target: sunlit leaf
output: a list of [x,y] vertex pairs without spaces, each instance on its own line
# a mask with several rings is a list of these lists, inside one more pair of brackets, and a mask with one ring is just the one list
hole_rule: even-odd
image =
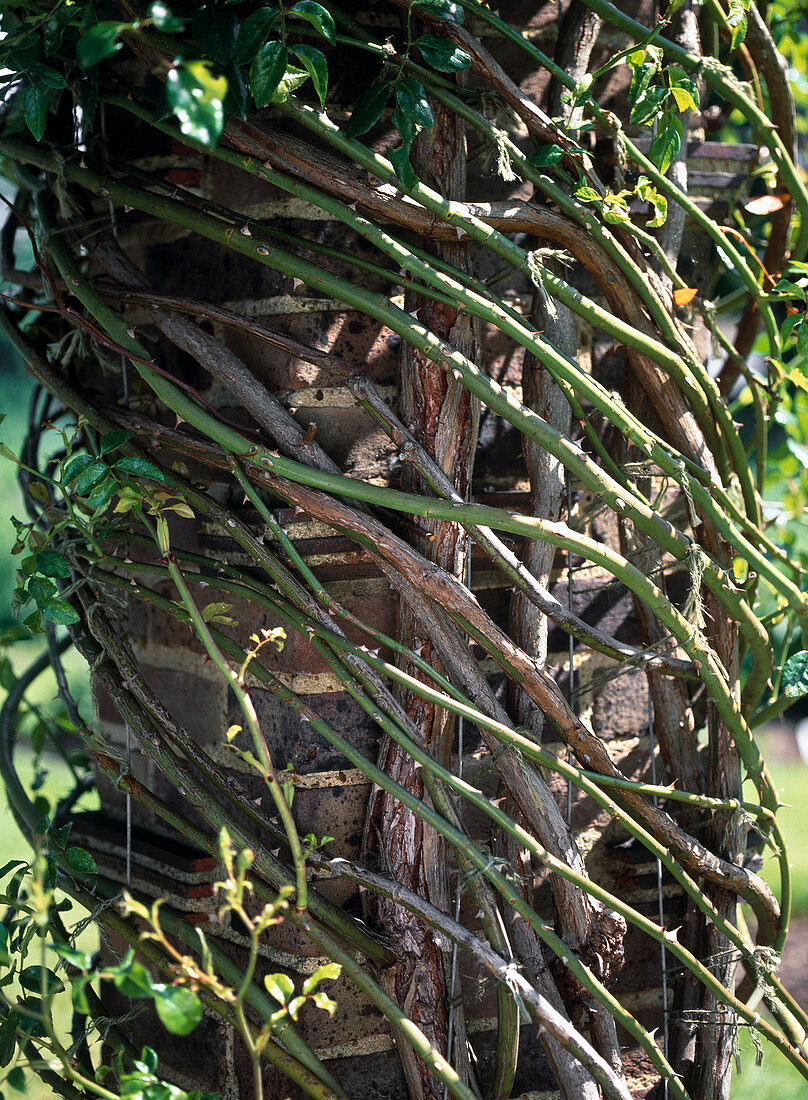
[[198,996],[190,990],[182,987],[154,985],[152,989],[155,1005],[159,1018],[168,1031],[176,1035],[187,1035],[195,1029],[202,1017],[202,1007]]
[[681,288],[674,290],[673,294],[674,302],[677,306],[682,306],[688,304],[696,296],[698,292],[697,288]]
[[447,39],[436,35],[425,35],[417,40],[416,44],[426,62],[433,68],[440,72],[451,73],[467,70],[471,65],[471,58],[468,53]]
[[297,17],[306,20],[324,37],[332,44],[336,42],[336,28],[333,18],[326,8],[314,0],[299,0],[288,9],[287,16]]
[[260,49],[251,66],[249,80],[250,86],[256,105],[260,108],[268,106],[286,71],[288,60],[286,48],[278,41],[272,41],[267,43]]
[[307,44],[301,44],[292,48],[291,52],[299,59],[311,78],[316,93],[322,107],[324,107],[328,84],[328,68],[326,59],[320,50]]
[[169,71],[166,83],[166,101],[179,122],[181,133],[209,147],[214,147],[224,126],[224,101],[227,91],[227,79],[222,76],[214,77],[205,61],[182,62]]
[[90,69],[112,55],[121,48],[120,35],[127,28],[128,24],[116,22],[99,22],[92,27],[79,39],[76,50],[78,59],[83,68]]

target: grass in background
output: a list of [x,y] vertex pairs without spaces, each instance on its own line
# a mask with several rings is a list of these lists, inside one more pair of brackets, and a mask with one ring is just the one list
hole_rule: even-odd
[[[797,762],[791,764],[777,763],[770,768],[784,804],[778,815],[788,844],[792,871],[794,918],[808,918],[808,765]],[[755,1065],[756,1053],[746,1028],[739,1030],[741,1072],[734,1077],[730,1100],[808,1100],[808,1083],[780,1052],[767,1043],[763,1043],[763,1060],[760,1066]],[[779,888],[775,859],[770,856],[765,858],[763,876],[777,892]],[[765,758],[767,754],[764,742],[762,749]]]

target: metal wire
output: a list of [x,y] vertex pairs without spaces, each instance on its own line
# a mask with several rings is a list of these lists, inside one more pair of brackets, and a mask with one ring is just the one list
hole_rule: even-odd
[[[660,947],[661,978],[662,990],[662,1011],[663,1015],[662,1030],[665,1056],[669,1056],[669,1020],[667,951],[663,942]],[[656,765],[653,705],[649,686],[648,707],[648,729],[649,739],[651,780],[653,785],[657,785],[657,770]],[[663,889],[663,869],[661,861],[657,858],[656,865],[658,912],[658,920],[661,927],[665,927]],[[667,1078],[663,1078],[663,1099],[667,1100],[669,1090]],[[658,807],[659,799],[655,794],[653,800],[653,805]]]
[[[576,711],[574,672],[574,650],[575,640],[572,634],[569,634],[569,681],[568,686],[570,706]],[[567,577],[568,585],[567,600],[569,613],[573,613],[573,585],[572,552],[568,547],[567,552]],[[567,518],[568,525],[571,521],[572,503],[572,485],[569,471],[565,471]],[[567,823],[571,823],[573,803],[573,783],[568,777],[567,784],[567,794],[566,817]],[[574,764],[572,751],[568,747],[567,754],[567,761],[570,765]]]
[[[447,1056],[451,1058],[454,1039],[456,1002],[461,994],[458,985],[458,944],[453,942],[449,986],[449,1006],[447,1032]],[[464,716],[457,715],[457,766],[456,773],[459,779],[463,777],[464,733]],[[466,587],[471,588],[471,545],[470,540],[467,544],[464,569]],[[455,899],[454,914],[455,920],[459,922],[460,916],[462,885],[462,878],[458,873]],[[443,1100],[448,1099],[448,1086],[444,1085]]]

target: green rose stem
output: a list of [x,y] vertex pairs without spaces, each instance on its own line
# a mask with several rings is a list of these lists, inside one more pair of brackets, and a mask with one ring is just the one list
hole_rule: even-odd
[[[671,455],[669,447],[653,444],[647,429],[598,384],[521,323],[501,316],[488,303],[483,310],[470,290],[463,296],[456,287],[452,290],[468,312],[488,319],[538,357],[554,377],[565,380],[609,418],[641,451],[659,465],[664,472],[680,484],[687,480],[694,500],[724,538],[750,558],[758,572],[787,597],[785,588],[806,613],[803,596],[737,529],[716,507],[709,489],[681,472],[682,457]],[[515,267],[525,270],[528,254],[481,220],[474,218],[463,204],[447,201],[421,184],[405,191],[424,206],[513,262]],[[401,186],[389,161],[344,136],[328,118],[305,106],[286,103],[285,112],[381,177]],[[612,318],[612,335],[662,365],[670,366],[672,358],[681,370],[681,362],[657,342],[633,330],[617,335]],[[570,287],[567,295],[558,279],[541,269],[540,276],[548,292],[599,327],[603,327],[601,320],[582,308],[583,297]],[[351,211],[342,204],[323,196],[320,204],[351,225]],[[355,227],[367,233],[369,239],[386,237],[383,231],[359,215],[353,214]],[[429,281],[428,273],[402,255],[401,264]],[[282,185],[269,168],[263,167],[267,178]],[[306,186],[287,183],[287,189]],[[738,469],[749,470],[745,460]],[[471,390],[471,384],[463,377],[463,383]],[[659,359],[660,351],[667,359]],[[343,206],[345,216],[338,210]]]
[[[473,365],[384,298],[345,283],[280,250],[272,250],[285,271],[303,276],[311,285],[333,289],[338,285],[341,298],[388,324],[439,363],[451,362],[470,390],[556,456],[589,487],[614,508],[628,516],[680,560],[687,557],[690,544],[666,522],[640,503],[632,504],[625,499],[625,490],[599,471],[577,445],[572,444],[512,398]],[[63,242],[56,236],[51,243],[55,254],[71,271],[71,283],[84,299],[92,299],[95,316],[104,316],[108,330],[118,333],[121,345],[139,358],[133,360],[136,368],[162,396],[172,394],[174,412],[198,425],[204,417],[220,435],[228,430],[195,406],[142,363],[142,346],[127,333],[119,317],[108,307],[81,274]],[[750,679],[764,684],[769,675],[771,657],[767,637],[743,600],[738,597],[731,579],[709,560],[704,571],[704,581],[738,621],[756,660]],[[209,237],[260,259],[271,250],[247,242],[214,220],[193,213],[188,220],[189,227],[203,229]],[[170,205],[175,220],[184,225],[187,219],[180,205],[107,180],[121,198],[147,211],[164,215]],[[804,616],[807,610],[798,590],[754,551],[760,573],[769,574],[776,587],[782,588],[797,612]],[[666,449],[646,442],[643,451],[661,465],[672,466],[672,477],[682,476],[679,464],[663,460],[670,457]],[[376,500],[383,491],[351,480],[353,495]],[[248,445],[234,432],[229,437],[240,442],[228,444],[237,453],[248,453]],[[286,459],[278,459],[279,468],[291,471],[305,469]],[[710,495],[703,489],[698,502],[711,501]],[[702,487],[692,480],[688,483],[696,495]],[[612,419],[619,420],[623,413],[615,405]],[[308,470],[300,479],[323,475]],[[107,193],[100,179],[92,185]],[[79,170],[79,176],[87,176],[87,171]]]
[[[469,704],[459,703],[378,658],[373,657],[337,634],[302,617],[283,601],[236,584],[216,580],[224,592],[242,590],[245,596],[280,614],[292,626],[313,641],[315,637],[323,638],[333,650],[356,654],[377,669],[426,699],[465,717],[471,722],[488,729],[505,745],[542,766],[554,769],[572,781],[617,819],[659,859],[677,879],[694,902],[722,931],[739,950],[750,972],[757,976],[761,965],[755,951],[736,929],[710,903],[699,886],[678,864],[668,850],[610,799],[597,785],[604,777],[578,769],[540,748],[531,740],[491,719]],[[432,774],[489,814],[491,804],[483,795],[440,767],[391,719],[380,713],[380,703],[371,699],[354,684],[351,675],[315,642],[346,688],[366,711],[420,763],[427,780]],[[744,809],[766,819],[773,827],[772,845],[785,857],[785,848],[774,815],[762,808],[735,800],[723,800],[618,780],[603,783],[616,789],[643,790],[655,795],[676,798],[685,802],[718,808]],[[805,1029],[788,1006],[772,1000],[772,1009],[797,1043],[804,1042]],[[590,890],[585,879],[579,885],[633,922],[645,928],[635,911],[598,887]],[[140,585],[137,594],[177,617],[186,617],[181,609],[157,593]],[[238,661],[241,651],[231,639],[216,629],[217,642]],[[511,820],[505,815],[496,821],[514,836],[520,844],[530,845]],[[127,588],[126,580],[109,573],[107,580]],[[782,887],[786,896],[790,889],[786,862]],[[204,579],[201,574],[190,573],[185,576],[189,583]],[[256,667],[254,674],[263,681],[269,674]],[[535,853],[546,862],[554,858],[537,849]],[[806,1024],[808,1020],[791,998],[786,995]],[[551,869],[567,877],[566,872],[553,863]],[[165,570],[154,565],[149,571],[165,574]]]
[[[35,378],[52,392],[58,395],[67,407],[78,410],[95,429],[103,433],[111,431],[115,426],[71,389],[33,349],[0,307],[0,329],[22,356]],[[325,900],[315,896],[309,901],[315,916],[334,929],[350,943],[381,965],[389,964],[390,954],[377,940],[373,939],[363,927]],[[183,738],[178,730],[178,742],[182,752],[202,770],[206,781],[222,791],[226,799],[235,795],[217,766],[208,760],[203,750],[189,737]],[[253,805],[247,802],[239,806],[245,815],[265,827],[266,823]],[[278,886],[285,884],[288,880],[284,879],[277,882]],[[263,564],[267,566],[266,555],[262,555]],[[283,578],[279,580],[283,589]]]
[[[687,50],[658,34],[653,41],[661,47],[665,56],[691,71],[698,72],[706,82],[737,108],[764,137],[764,144],[769,147],[784,181],[800,210],[801,222],[795,257],[801,259],[808,247],[808,191],[801,175],[768,116],[744,92],[736,78],[722,66],[705,64],[706,58],[690,54]],[[497,30],[504,36],[518,45],[569,90],[575,91],[576,84],[567,73],[520,33],[477,0],[458,0],[462,7]],[[610,24],[623,31],[636,42],[649,39],[650,30],[605,0],[586,0],[586,5]],[[584,92],[584,100],[602,122],[605,112]],[[673,194],[674,201],[680,200]]]
[[[24,832],[33,833],[39,825],[41,815],[26,794],[13,763],[14,734],[16,730],[15,715],[26,690],[43,671],[50,667],[50,655],[46,653],[34,662],[19,679],[5,700],[0,717],[0,769],[14,815]],[[284,1039],[296,1049],[291,1057],[273,1044],[266,1052],[268,1059],[278,1065],[303,1087],[306,1088],[307,1070],[300,1074],[296,1067],[303,1071],[303,1065],[298,1062],[301,1053],[310,1070],[316,1071],[317,1059],[293,1029]],[[79,881],[84,877],[67,864],[59,851],[54,851],[55,858],[68,878]],[[322,1100],[343,1095],[338,1088],[332,1093],[330,1084],[328,1090],[306,1091]],[[153,960],[167,970],[169,960],[165,959],[161,951]],[[69,636],[58,642],[58,651],[63,652],[72,642]],[[72,881],[62,881],[67,893],[79,888]],[[120,776],[120,762],[114,759],[112,765]],[[136,936],[127,940],[134,946],[140,946]],[[98,899],[94,899],[90,909],[96,911]],[[95,875],[89,877],[95,885],[98,881]],[[210,1005],[218,1011],[217,1001]],[[190,932],[187,922],[180,922]],[[111,912],[105,909],[104,918]]]
[[[275,466],[281,474],[289,472],[295,479],[339,492],[350,488],[350,495],[373,502],[386,503],[417,514],[434,515],[454,521],[468,519],[481,525],[542,537],[557,545],[570,545],[574,535],[566,529],[551,533],[549,526],[541,521],[502,515],[498,509],[481,509],[478,505],[459,508],[450,503],[433,502],[313,470],[276,455],[259,458],[248,442],[196,406],[143,362],[143,348],[126,330],[124,322],[103,301],[80,272],[63,240],[57,236],[50,241],[54,257],[63,274],[85,303],[127,350],[134,353],[133,363],[159,396],[181,417],[194,424],[236,454],[248,455],[261,464]],[[746,725],[738,711],[711,653],[694,636],[693,629],[655,588],[640,572],[629,566],[622,578],[643,598],[651,597],[651,606],[692,656],[702,664],[704,679],[722,715],[734,731],[742,757],[758,788],[762,801],[773,809],[778,805],[776,794]],[[744,618],[751,613],[736,595],[731,581],[722,579],[709,561],[704,571],[705,580],[727,603],[731,600]],[[582,474],[593,474],[599,485],[604,477],[577,447],[562,442],[556,449],[577,459],[575,465]],[[644,521],[656,534],[659,541],[674,530],[663,520],[636,507],[630,513],[637,522]],[[607,562],[599,545],[593,545],[586,555],[612,569],[619,557]],[[614,503],[629,511],[624,500],[614,492]],[[673,537],[664,539],[686,557]],[[760,639],[765,655],[771,659],[767,643]],[[527,424],[539,419],[527,415],[522,415]],[[429,340],[423,345],[435,354]]]
[[[619,1005],[579,960],[569,957],[569,949],[523,901],[519,892],[497,871],[489,865],[491,861],[475,848],[464,834],[458,832],[421,800],[391,779],[341,737],[295,694],[260,665],[254,665],[253,675],[277,693],[282,700],[307,718],[311,725],[370,779],[391,793],[465,854],[523,916],[540,936],[567,964],[574,975],[627,1027],[626,1017],[631,1020],[631,1032],[642,1044],[664,1076],[670,1069],[653,1042],[646,1043],[644,1030]],[[398,738],[416,761],[485,812],[494,821],[513,835],[551,869],[621,913],[666,947],[702,980],[718,998],[729,1004],[748,1022],[760,1028],[804,1074],[808,1074],[808,1065],[798,1048],[793,1047],[770,1025],[766,1024],[719,983],[708,969],[677,942],[675,934],[660,928],[600,887],[555,858],[481,793],[432,761],[428,754],[413,742],[399,734]],[[217,644],[225,645],[226,636],[216,630]],[[588,982],[581,979],[584,972]]]
[[[492,142],[501,143],[520,174],[535,185],[591,233],[628,279],[662,333],[673,345],[682,347],[682,359],[672,356],[667,365],[682,390],[689,394],[700,426],[709,439],[714,439],[713,424],[704,406],[693,391],[696,380],[706,396],[713,414],[735,459],[736,473],[743,487],[745,499],[752,515],[759,521],[759,510],[738,434],[715,382],[705,369],[692,346],[674,320],[647,277],[609,228],[600,224],[593,211],[585,208],[532,163],[504,132],[477,110],[441,85],[436,86],[423,77],[434,98],[445,104]],[[620,227],[636,236],[655,254],[662,265],[669,265],[669,261],[653,236],[626,222]],[[387,57],[387,47],[370,41],[349,41],[382,57]],[[721,467],[722,450],[716,439],[714,454]],[[672,269],[669,273],[676,285],[685,285]]]
[[[255,449],[238,435],[202,411],[142,362],[142,347],[126,331],[123,322],[99,297],[78,270],[73,259],[61,238],[53,237],[52,248],[57,263],[69,277],[68,284],[75,287],[85,303],[92,302],[91,312],[100,317],[110,332],[118,336],[123,346],[137,355],[133,360],[137,370],[146,377],[152,387],[177,414],[198,426],[205,424],[203,430],[237,454],[254,454]],[[702,659],[704,679],[722,715],[734,731],[741,753],[766,805],[776,808],[777,799],[750,734],[738,711],[712,655],[697,641],[694,648],[694,631],[655,589],[651,605],[672,630],[692,656]],[[296,480],[317,484],[340,493],[350,483],[352,495],[371,501],[376,500],[418,514],[432,514],[459,522],[467,517],[458,509],[438,502],[425,504],[422,498],[413,497],[305,468],[289,460],[274,456],[259,459],[260,464],[277,466],[279,474],[289,471]],[[549,527],[539,521],[502,517],[497,510],[468,506],[468,518],[496,528],[528,533],[524,525],[532,521],[534,537],[543,529],[550,542]],[[672,543],[682,555],[682,549],[672,535],[672,527],[659,517],[644,515],[640,507],[636,505],[630,512],[636,521],[656,530],[657,541]],[[705,570],[705,581],[725,602],[732,597],[734,589],[728,580],[722,585],[717,569],[709,561]],[[578,466],[584,472],[594,467],[578,449],[568,445],[579,459]],[[629,511],[625,501],[615,493],[613,502]],[[556,545],[568,545],[571,533],[565,531],[561,541]],[[743,612],[744,605],[738,600],[736,606]],[[229,238],[234,246],[237,240],[230,234]],[[634,570],[646,585],[647,579]],[[606,476],[597,472],[598,482]],[[805,610],[800,597],[800,611]],[[127,188],[136,201],[133,189]],[[356,291],[366,297],[377,297]],[[506,399],[507,405],[516,404]],[[431,350],[431,341],[425,344]]]
[[[549,347],[514,311],[494,299],[487,288],[478,289],[454,272],[450,275],[445,264],[438,268],[431,258],[427,260],[345,204],[271,168],[268,162],[236,153],[222,146],[210,150],[198,145],[206,153],[242,169],[324,209],[356,230],[412,274],[431,284],[437,293],[448,291],[448,299],[473,315],[497,325],[504,332],[546,361]],[[613,336],[618,342],[633,348],[668,369],[680,380],[686,372],[683,362],[657,341],[622,321],[543,268],[530,268],[531,277],[540,279],[550,293],[590,322]],[[430,192],[435,201],[428,208],[490,248],[519,270],[526,271],[530,255],[506,237],[472,215],[461,205],[444,200]],[[700,390],[690,378],[690,395],[700,415],[699,423],[715,445],[715,453],[720,459],[722,451],[714,432],[714,423]],[[108,101],[144,119],[150,119],[152,114],[125,97],[106,97]],[[350,142],[360,162],[374,162],[372,170],[378,174],[378,158],[358,142]],[[592,382],[568,359],[567,370],[575,373],[578,383],[585,388]],[[174,127],[159,123],[156,128],[169,134],[177,133]],[[400,186],[390,165],[385,161],[390,179]],[[421,200],[417,187],[409,192]],[[547,367],[555,374],[552,362],[546,362]],[[334,139],[330,129],[323,137]],[[599,401],[586,394],[598,408]]]
[[[475,1100],[474,1095],[462,1082],[453,1069],[431,1045],[421,1031],[391,999],[387,997],[355,959],[318,925],[313,923],[306,914],[295,909],[290,914],[290,920],[332,959],[339,962],[350,979],[386,1017],[393,1026],[446,1085],[451,1094],[463,1100]],[[252,848],[255,853],[255,866],[260,871],[265,860],[257,845],[253,844],[242,828],[234,822],[221,819],[208,797],[190,788],[180,771],[163,757],[159,766],[168,774],[174,784],[211,823],[218,818],[217,826],[226,825],[237,845]],[[122,700],[133,725],[142,725],[136,710]],[[153,737],[158,745],[148,745],[150,754],[160,754],[159,738]],[[227,638],[216,630],[213,637],[220,647]],[[258,673],[263,668],[253,662],[253,675],[260,680],[264,679]],[[317,724],[325,725],[316,717],[309,719],[317,732],[322,732]],[[151,737],[144,737],[144,744],[151,741]],[[111,630],[106,636],[110,641]],[[334,735],[336,741],[343,742]]]
[[295,900],[296,909],[300,912],[306,910],[308,895],[304,854],[290,806],[276,776],[269,749],[260,727],[253,703],[244,687],[244,665],[240,674],[232,669],[216,645],[207,623],[195,603],[170,548],[168,524],[164,516],[159,516],[156,525],[156,541],[198,637],[212,661],[235,695],[246,721],[263,777],[283,824],[295,868],[297,886]]

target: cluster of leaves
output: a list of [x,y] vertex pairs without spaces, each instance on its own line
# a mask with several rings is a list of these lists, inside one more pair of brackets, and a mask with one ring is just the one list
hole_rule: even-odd
[[7,70],[3,83],[9,86],[19,85],[7,123],[7,133],[27,128],[38,141],[44,136],[48,111],[59,94],[70,87],[83,111],[85,127],[92,122],[100,94],[99,66],[117,53],[128,39],[142,38],[174,56],[166,74],[156,108],[155,121],[175,116],[183,134],[209,147],[216,144],[228,114],[245,119],[250,109],[282,101],[309,79],[322,107],[328,87],[328,64],[321,50],[306,42],[289,43],[289,33],[308,30],[331,45],[337,40],[334,20],[327,8],[313,0],[299,0],[286,9],[264,6],[242,18],[231,4],[192,5],[189,17],[175,15],[162,0],[152,3],[145,18],[131,22],[99,21],[93,3],[59,4],[48,18],[35,13],[23,19],[12,13],[5,13],[2,26],[5,35],[0,52],[0,61]]
[[629,121],[633,126],[656,126],[657,132],[651,143],[648,156],[663,175],[682,148],[683,126],[678,114],[699,109],[699,92],[696,84],[681,67],[674,65],[664,66],[662,49],[649,43],[646,47],[630,52],[626,59],[632,70],[632,76],[629,91],[630,112]]
[[[69,600],[73,573],[67,556],[51,547],[65,529],[101,554],[98,543],[111,534],[119,521],[116,517],[129,512],[139,516],[144,507],[154,516],[169,511],[193,519],[190,507],[165,489],[146,489],[142,481],[165,482],[165,476],[158,466],[141,456],[117,454],[131,440],[131,432],[113,431],[101,436],[93,452],[81,449],[85,424],[80,420],[70,429],[54,428],[61,440],[63,452],[51,476],[29,469],[32,479],[26,491],[43,508],[42,517],[48,521],[47,533],[39,523],[12,518],[17,535],[11,554],[22,555],[17,572],[17,584],[12,599],[12,611],[32,633],[43,633],[45,622],[70,626],[78,621],[79,615]],[[22,465],[10,448],[0,442],[0,455]],[[114,499],[115,504],[110,515],[109,507]]]
[[[452,75],[470,68],[471,58],[466,52],[449,41],[436,35],[426,34],[414,40],[409,36],[401,61],[393,73],[387,72],[388,66],[377,81],[371,84],[358,98],[346,128],[349,137],[363,136],[378,123],[392,96],[394,104],[391,121],[401,140],[401,145],[389,151],[388,155],[401,182],[409,188],[418,182],[410,162],[410,154],[415,136],[423,129],[429,129],[435,124],[435,117],[424,86],[418,79],[404,74],[404,63],[415,49],[424,63],[439,73]],[[464,20],[463,9],[451,0],[414,0],[410,13],[417,15],[419,10],[440,16],[447,21],[462,24]]]
[[[82,1016],[91,1013],[86,990],[94,980],[110,980],[126,997],[151,997],[167,1029],[175,1034],[187,1034],[200,1018],[200,1006],[190,991],[154,982],[148,972],[128,954],[118,966],[100,969],[96,960],[73,946],[64,923],[73,906],[71,899],[56,894],[54,851],[60,851],[60,859],[84,874],[95,872],[95,865],[88,853],[66,847],[69,825],[55,830],[45,820],[37,831],[39,850],[32,863],[12,859],[0,869],[0,882],[5,883],[0,898],[8,910],[0,926],[0,1082],[23,1094],[27,1089],[28,1071],[58,1065],[61,1073],[69,1079],[78,1063],[71,1060],[74,1038],[60,1035],[60,1023],[65,1017],[61,1001],[71,996],[74,1009]],[[137,1100],[218,1100],[212,1094],[195,1091],[188,1093],[158,1079],[156,1054],[147,1047],[133,1064],[126,1064],[120,1052],[116,1053],[112,1065],[100,1065],[94,1076],[98,1083],[114,1072],[120,1097]]]
[[[60,1043],[58,1020],[65,1018],[60,1002],[69,996],[75,1016],[87,1018],[80,1042],[93,1026],[92,1018],[99,1005],[92,983],[109,982],[123,996],[135,1001],[150,1001],[167,1032],[181,1037],[190,1034],[203,1018],[200,992],[229,1006],[242,1004],[249,981],[236,990],[219,976],[204,934],[198,929],[201,959],[180,953],[164,931],[158,900],[149,908],[127,894],[123,911],[136,916],[148,928],[141,938],[155,941],[172,960],[173,982],[158,981],[131,948],[117,965],[101,967],[97,958],[79,949],[65,929],[64,919],[74,905],[68,897],[57,901],[54,851],[59,850],[61,860],[85,875],[96,871],[92,857],[79,849],[66,847],[69,826],[53,830],[46,819],[38,831],[39,850],[32,864],[13,859],[0,869],[0,882],[5,882],[0,901],[8,908],[0,930],[0,1081],[23,1093],[27,1086],[27,1069],[48,1068],[61,1063],[61,1070],[81,1087],[80,1064],[72,1060],[72,1039]],[[258,1058],[267,1042],[290,1019],[297,1020],[301,1008],[308,1002],[332,1015],[337,1004],[320,985],[340,977],[341,967],[331,963],[319,967],[296,989],[294,981],[284,972],[265,975],[264,988],[278,1007],[268,1015],[252,1046]],[[256,943],[267,928],[282,921],[288,890],[262,907],[257,916],[248,914],[246,903],[251,887],[248,877],[253,855],[249,850],[236,851],[224,830],[219,844],[226,877],[216,886],[222,891],[221,920],[232,912]],[[214,1094],[195,1090],[189,1093],[158,1078],[156,1052],[144,1047],[140,1057],[129,1062],[118,1049],[111,1062],[93,1070],[98,1084],[113,1076],[118,1095],[125,1100],[219,1100]]]
[[[267,928],[280,922],[292,888],[283,888],[276,899],[263,907],[257,917],[251,917],[246,910],[246,900],[252,889],[248,876],[254,854],[248,849],[235,850],[226,829],[222,829],[219,839],[220,855],[227,876],[216,885],[222,891],[223,901],[219,913],[220,920],[233,913],[255,942]],[[307,1001],[311,1001],[316,1007],[333,1015],[337,1003],[318,987],[322,981],[338,979],[341,973],[341,966],[335,962],[320,965],[303,983],[300,993],[296,992],[293,979],[283,972],[264,975],[264,985],[268,993],[280,1006],[267,1021],[256,1043],[259,1053],[270,1037],[287,1018],[297,1020],[299,1011]]]
[[640,175],[634,189],[609,190],[602,196],[582,179],[574,191],[575,197],[580,201],[596,204],[601,208],[604,220],[612,224],[626,223],[630,220],[629,201],[634,196],[651,206],[653,214],[645,223],[648,228],[655,228],[664,225],[667,217],[667,198],[660,193],[647,176]]

